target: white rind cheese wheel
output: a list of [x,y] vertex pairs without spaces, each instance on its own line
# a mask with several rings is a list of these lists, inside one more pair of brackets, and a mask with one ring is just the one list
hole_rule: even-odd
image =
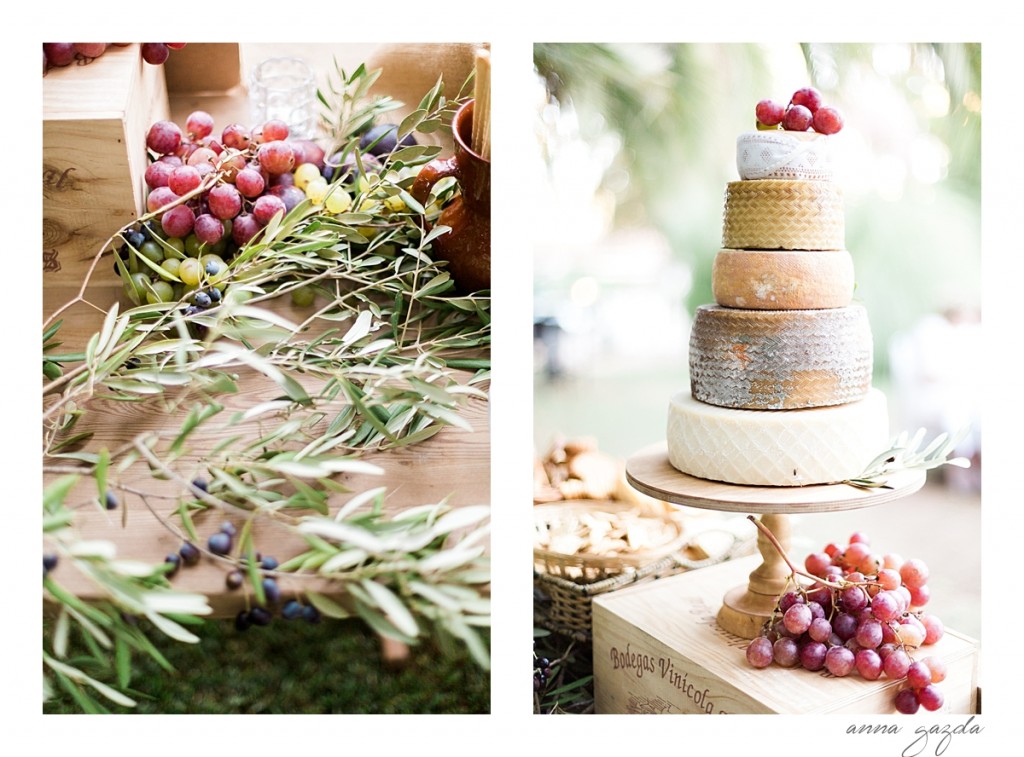
[[737,138],[736,164],[740,177],[744,180],[777,179],[830,181],[834,175],[831,144],[831,139],[826,135],[811,131],[801,132],[774,129],[742,133]]
[[840,250],[845,248],[845,222],[842,195],[836,184],[828,181],[786,180],[768,179],[730,182],[727,185],[723,218],[723,247],[734,249]]
[[870,390],[873,364],[872,339],[866,309],[860,305],[824,310],[742,310],[702,304],[696,311],[689,340],[689,369],[693,396],[701,402],[724,407],[752,409],[779,410],[837,405],[859,400]]
[[669,462],[682,472],[699,478],[741,485],[792,486],[837,483],[861,476],[868,464],[885,449],[890,437],[885,394],[873,388],[863,400],[834,407],[779,412],[743,410],[716,407],[696,401],[687,393],[680,393],[671,398],[667,428],[667,443]]
[[728,250],[723,248],[715,257],[712,274],[712,289],[716,303],[724,307],[766,310],[822,309],[845,307],[851,303],[855,284],[854,264],[849,251]]

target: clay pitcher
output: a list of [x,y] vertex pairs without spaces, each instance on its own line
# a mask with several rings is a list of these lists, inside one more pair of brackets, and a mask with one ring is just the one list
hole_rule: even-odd
[[461,190],[441,212],[436,223],[450,227],[451,231],[440,236],[432,242],[434,259],[448,261],[448,267],[457,291],[464,295],[490,287],[490,161],[471,150],[472,123],[474,100],[469,100],[457,111],[452,122],[454,153],[450,158],[433,160],[421,169],[412,187],[412,195],[420,204],[425,204],[431,189],[437,181],[449,176],[455,177]]

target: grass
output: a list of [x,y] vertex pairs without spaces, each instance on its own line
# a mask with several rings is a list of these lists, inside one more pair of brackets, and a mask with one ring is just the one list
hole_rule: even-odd
[[[177,672],[169,674],[151,660],[136,658],[132,682],[138,706],[132,709],[110,705],[111,711],[146,714],[313,714],[489,713],[490,706],[490,674],[480,669],[459,645],[448,650],[430,641],[414,648],[403,665],[395,669],[381,659],[380,641],[360,621],[325,621],[315,625],[276,619],[270,625],[237,632],[229,621],[210,621],[197,633],[202,639],[196,646],[171,642],[160,647]],[[44,704],[43,713],[74,713],[80,711],[70,697],[61,690],[56,698]]]

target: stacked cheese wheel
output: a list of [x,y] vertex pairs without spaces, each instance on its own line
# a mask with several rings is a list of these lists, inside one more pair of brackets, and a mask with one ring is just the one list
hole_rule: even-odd
[[742,134],[737,141],[737,163],[742,179],[727,185],[723,223],[723,249],[716,254],[711,282],[716,304],[700,306],[695,316],[690,341],[690,392],[676,395],[670,402],[667,439],[670,463],[682,472],[701,478],[743,485],[795,486],[838,482],[856,477],[884,446],[889,433],[885,395],[872,387],[872,337],[865,308],[852,302],[854,273],[851,255],[844,249],[844,218],[841,193],[832,178],[827,135],[774,131]]

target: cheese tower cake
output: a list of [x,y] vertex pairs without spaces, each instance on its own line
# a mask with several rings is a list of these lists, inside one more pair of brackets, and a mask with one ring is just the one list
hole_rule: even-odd
[[815,132],[774,130],[745,133],[737,139],[737,165],[741,179],[726,185],[722,249],[716,254],[712,274],[713,304],[699,306],[694,317],[689,346],[690,391],[677,394],[670,401],[667,434],[669,460],[676,469],[700,478],[742,485],[795,486],[840,482],[858,476],[887,443],[889,432],[886,397],[872,386],[872,337],[865,307],[852,302],[855,269],[845,245],[842,195],[833,178],[829,136]]

